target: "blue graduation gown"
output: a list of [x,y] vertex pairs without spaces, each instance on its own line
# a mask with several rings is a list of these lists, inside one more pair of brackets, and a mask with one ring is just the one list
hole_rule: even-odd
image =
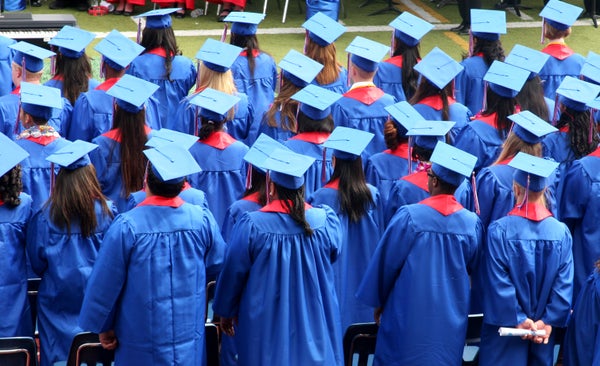
[[323,13],[329,17],[337,21],[338,20],[339,4],[339,0],[306,0],[306,19],[310,18],[315,14],[319,12]]
[[186,57],[178,55],[173,58],[171,72],[169,76],[170,80],[167,79],[165,73],[165,53],[164,49],[154,49],[146,52],[136,57],[129,66],[126,73],[156,84],[160,88],[152,95],[158,100],[160,120],[163,127],[170,128],[176,121],[172,120],[177,116],[173,113],[177,109],[179,102],[185,97],[196,82],[197,72],[191,60]]
[[495,123],[496,113],[489,116],[476,116],[474,120],[469,123],[456,138],[454,142],[454,146],[477,157],[477,161],[474,170],[477,172],[483,168],[492,165],[499,155],[502,148],[503,140],[495,127]]
[[246,167],[243,158],[249,148],[241,142],[234,139],[225,132],[215,132],[209,139],[200,141],[192,146],[189,151],[202,169],[201,173],[194,174],[188,177],[190,185],[205,192],[210,210],[221,228],[225,214],[230,205],[241,197],[245,189]]
[[[394,152],[389,149],[382,152],[370,156],[367,161],[365,171],[365,175],[367,182],[375,186],[378,190],[382,198],[382,202],[387,202],[394,181],[398,180],[403,176],[412,173],[408,171],[408,144],[401,144]],[[414,166],[418,164],[415,161]]]
[[513,176],[514,168],[507,165],[508,161],[501,164],[494,165],[484,168],[476,176],[478,200],[479,198],[480,214],[479,216],[485,228],[492,222],[505,216],[511,211],[514,206],[515,200],[513,190]]
[[[517,337],[499,337],[498,326],[514,327],[529,318],[535,321],[540,320],[553,327],[564,327],[570,310],[572,293],[573,270],[572,241],[568,228],[557,220],[542,206],[528,203],[520,209],[516,208],[505,217],[494,222],[488,227],[485,258],[486,266],[482,280],[484,293],[484,322],[480,350],[480,365],[508,365],[513,366],[548,365],[552,364],[554,339],[551,335],[548,345],[538,345]],[[529,218],[524,216],[527,211]]]
[[[569,187],[565,185],[564,178],[577,157],[571,147],[569,135],[566,128],[561,128],[558,132],[554,132],[545,136],[542,141],[542,146],[543,156],[546,158],[550,158],[561,164],[555,172],[556,179],[550,184],[548,184],[553,190],[555,192],[556,202],[561,202],[564,198],[562,197],[571,193],[565,193],[565,189],[569,189]],[[562,214],[559,206],[556,213],[556,217],[560,220],[562,220]]]
[[[310,197],[312,193],[324,186],[331,176],[333,172],[332,157],[332,149],[326,150],[320,145],[329,137],[329,133],[310,132],[308,133],[301,133],[288,140],[284,143],[286,147],[297,153],[315,158],[314,162],[304,174],[305,181],[304,185],[305,189],[305,197]],[[326,155],[324,163],[323,153],[324,149]]]
[[238,91],[247,95],[249,103],[252,107],[253,111],[253,119],[250,125],[250,129],[245,143],[250,146],[258,136],[258,130],[262,120],[264,113],[268,110],[274,99],[274,92],[278,84],[278,78],[277,67],[273,57],[263,52],[256,51],[254,58],[254,74],[250,71],[245,49],[237,58],[231,67],[231,69],[236,87]]
[[[54,362],[66,360],[73,337],[82,330],[78,325],[78,319],[88,279],[93,267],[105,233],[112,221],[112,217],[103,214],[100,203],[96,201],[95,206],[95,212],[98,224],[91,236],[87,238],[83,237],[78,223],[72,222],[70,235],[66,230],[59,227],[50,220],[50,207],[45,207],[35,215],[30,222],[27,231],[27,251],[33,270],[42,279],[38,294],[38,324],[41,347],[41,366],[52,366]],[[111,203],[107,202],[114,216],[117,211]]]
[[222,226],[221,232],[223,237],[226,242],[228,242],[233,232],[233,228],[235,224],[241,217],[244,213],[249,212],[257,211],[262,207],[258,201],[258,193],[255,192],[232,203],[230,207],[226,211],[224,220]]
[[375,85],[381,89],[387,94],[391,95],[396,98],[397,101],[405,101],[411,98],[413,95],[406,95],[406,91],[403,89],[402,82],[402,64],[403,56],[394,56],[382,62],[380,62],[373,81]]
[[460,64],[465,68],[455,77],[455,97],[458,102],[464,105],[470,110],[473,115],[481,111],[483,107],[485,91],[485,83],[483,78],[489,68],[482,55],[475,55],[465,59]]
[[544,90],[544,95],[553,100],[555,99],[556,91],[563,79],[567,76],[578,78],[582,67],[585,62],[585,58],[581,55],[573,52],[568,46],[563,44],[551,43],[540,51],[551,56],[543,66],[538,75],[543,82],[542,86]]
[[118,216],[108,230],[89,281],[80,316],[80,325],[82,329],[99,333],[113,329],[119,343],[115,355],[115,365],[152,365],[156,366],[179,365],[202,365],[205,361],[204,330],[206,277],[217,274],[222,263],[226,246],[219,233],[218,227],[211,213],[203,207],[185,203],[180,198],[170,199],[154,196],[143,201],[141,205]]
[[342,234],[338,217],[329,207],[318,208],[306,207],[306,219],[315,233],[309,236],[283,209],[280,201],[275,201],[260,210],[244,214],[234,227],[223,269],[219,277],[213,306],[214,312],[225,318],[238,317],[238,324],[235,337],[239,356],[238,366],[263,365],[278,365],[301,366],[308,365],[343,366],[342,338],[338,304],[335,290],[332,263],[337,259],[341,245]]
[[[186,202],[194,205],[198,205],[203,207],[209,209],[207,200],[205,195],[203,191],[191,187],[188,182],[185,182],[182,190],[178,196]],[[146,192],[143,190],[139,190],[141,191],[131,193],[129,196],[127,206],[127,211],[128,211],[134,208],[146,198]]]
[[340,72],[337,79],[331,83],[327,84],[321,84],[317,82],[316,78],[310,83],[313,84],[336,93],[341,94],[347,92],[349,88],[348,83],[348,73],[346,68],[340,65]]
[[335,277],[335,286],[340,309],[342,335],[350,324],[369,322],[373,320],[373,308],[356,299],[355,294],[367,268],[368,261],[374,253],[376,245],[383,231],[382,205],[381,198],[376,188],[370,185],[369,186],[374,203],[366,214],[357,222],[351,221],[346,214],[341,212],[337,185],[337,181],[325,186],[314,193],[308,201],[314,205],[327,205],[335,211],[340,221],[343,234],[339,257],[333,266]]
[[31,317],[29,304],[27,296],[27,273],[25,244],[27,224],[32,214],[32,198],[24,192],[20,194],[21,204],[13,208],[0,202],[0,313],[2,317],[0,324],[0,337],[33,336],[33,327],[31,323]]
[[[455,366],[461,364],[469,310],[470,284],[469,275],[477,269],[480,247],[484,230],[476,215],[462,207],[451,195],[436,195],[416,204],[402,207],[394,216],[379,242],[357,294],[362,301],[373,307],[382,307],[383,312],[377,338],[374,365],[444,365]],[[437,329],[444,331],[431,331]]]
[[[457,102],[450,97],[448,101],[449,107],[449,116],[448,121],[452,121],[456,123],[451,129],[450,134],[451,141],[454,142],[456,138],[471,120],[472,114],[467,107]],[[424,98],[412,106],[427,120],[442,121],[442,99],[438,96]]]
[[390,189],[388,198],[386,202],[384,216],[384,220],[386,227],[398,209],[405,205],[417,203],[429,197],[429,193],[427,183],[428,178],[425,170],[406,175],[397,180],[393,181]]
[[368,86],[352,88],[340,99],[332,106],[332,116],[336,126],[342,126],[361,130],[373,133],[375,136],[366,148],[364,152],[365,156],[369,156],[384,151],[386,148],[383,132],[383,127],[388,118],[389,114],[384,108],[389,105],[393,104],[397,101],[393,96],[386,94],[380,89],[374,86]]
[[288,130],[283,130],[281,127],[281,116],[280,111],[276,111],[275,115],[274,115],[277,125],[276,127],[269,126],[266,122],[266,115],[264,116],[265,118],[262,122],[259,127],[258,135],[263,133],[272,138],[282,143],[296,135],[296,133]]
[[[61,96],[63,96],[64,98],[63,87],[64,84],[62,76],[55,76],[43,84],[46,86],[57,88],[61,90]],[[88,91],[95,89],[101,83],[97,80],[89,77],[88,82]]]
[[7,47],[17,42],[14,40],[0,35],[0,97],[9,94],[13,90],[12,75],[12,60],[14,56],[14,53],[12,49]]

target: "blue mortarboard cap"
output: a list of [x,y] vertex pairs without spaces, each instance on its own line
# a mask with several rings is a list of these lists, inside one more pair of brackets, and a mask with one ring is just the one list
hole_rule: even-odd
[[231,95],[211,88],[207,88],[194,96],[190,101],[191,104],[201,107],[200,114],[203,117],[213,121],[221,121],[225,119],[227,112],[237,104],[240,100],[239,96]]
[[59,51],[63,56],[76,59],[81,57],[85,53],[85,49],[92,41],[95,37],[94,33],[89,32],[82,29],[66,25],[48,42],[51,45],[59,47]]
[[490,88],[493,92],[504,98],[513,98],[517,96],[530,74],[530,72],[522,68],[498,61],[494,61],[484,76],[484,80],[487,81]]
[[8,137],[0,132],[0,177],[1,177],[18,164],[30,155],[28,152],[22,148]]
[[354,160],[358,158],[373,138],[375,134],[368,132],[352,128],[337,126],[326,141],[321,145],[326,148],[334,149],[334,156],[340,159],[347,160]]
[[501,34],[507,34],[506,19],[506,15],[505,11],[476,9],[471,9],[470,13],[471,19],[471,31],[474,37],[476,37],[491,41],[499,40]]
[[289,150],[287,147],[276,140],[263,133],[261,134],[250,148],[244,157],[244,160],[249,163],[254,167],[256,167],[262,170],[266,170],[265,165],[266,160],[268,160],[275,150]]
[[541,142],[543,136],[558,130],[550,124],[529,111],[522,111],[522,112],[508,116],[515,124],[513,127],[512,132],[516,134],[523,141],[530,144],[535,144]]
[[421,18],[405,11],[388,24],[395,29],[394,35],[408,46],[413,47],[417,45],[425,34],[435,27],[434,26]]
[[513,175],[513,180],[523,187],[528,187],[530,191],[538,192],[543,190],[546,186],[546,180],[556,169],[559,165],[559,163],[546,159],[520,152],[507,164],[516,169]]
[[588,107],[596,110],[600,110],[600,97],[597,98],[587,103],[587,105]]
[[321,12],[318,12],[303,23],[302,27],[309,31],[309,36],[314,42],[323,47],[327,46],[339,38],[342,34],[346,32],[346,27],[345,27],[333,19]]
[[24,57],[25,61],[25,67],[27,71],[34,72],[38,72],[42,70],[44,65],[44,59],[54,56],[54,52],[45,49],[23,41],[7,46],[16,51],[12,61],[21,66]]
[[196,55],[196,58],[202,60],[205,66],[214,71],[219,72],[224,72],[228,71],[243,49],[239,47],[212,39],[208,38]]
[[329,116],[331,111],[330,106],[343,96],[342,95],[321,87],[311,84],[310,84],[293,95],[291,98],[301,103],[300,111],[313,120],[321,120]]
[[357,36],[348,46],[345,51],[351,54],[351,60],[354,65],[367,72],[373,72],[378,68],[378,64],[389,50],[389,46],[384,45],[378,42],[373,41],[360,36]]
[[270,172],[270,179],[276,184],[289,189],[299,189],[304,183],[304,174],[314,162],[314,158],[292,152],[291,150],[275,149],[271,154],[264,162],[263,167]]
[[295,85],[299,87],[304,87],[313,81],[323,67],[323,65],[306,56],[299,52],[292,49],[286,55],[279,63],[278,65],[284,72],[284,77],[286,78]]
[[107,94],[116,98],[117,105],[122,109],[130,113],[137,113],[142,110],[145,103],[159,87],[158,85],[136,77],[131,75],[125,74],[111,88],[106,91]]
[[98,145],[81,140],[77,140],[73,142],[70,142],[66,145],[47,157],[46,160],[56,164],[68,170],[74,170],[91,164],[88,154],[90,152],[98,147]]
[[165,8],[161,9],[157,9],[153,10],[134,16],[134,18],[146,17],[146,27],[152,29],[163,29],[171,27],[172,23],[171,14],[183,8]]
[[131,40],[116,30],[113,30],[93,48],[104,56],[104,62],[117,71],[124,69],[140,54],[144,51],[144,47]]
[[187,176],[201,171],[200,167],[188,150],[175,144],[167,144],[159,147],[144,150],[144,153],[152,165],[152,169],[156,176],[164,182],[170,184],[180,183]]
[[54,109],[62,109],[63,105],[60,89],[55,88],[42,85],[25,82],[21,82],[21,109],[32,116],[46,120],[50,119]]
[[567,107],[577,111],[583,112],[588,108],[587,104],[593,101],[597,97],[600,92],[600,86],[595,84],[589,83],[573,77],[567,76],[561,83],[555,92],[560,95],[560,102]]
[[231,33],[238,34],[238,35],[247,36],[256,34],[257,29],[259,23],[265,18],[265,14],[260,13],[248,12],[241,12],[233,11],[235,12],[230,12],[224,20],[224,22],[232,22]]
[[550,0],[541,11],[539,15],[550,25],[558,30],[566,30],[575,22],[583,10],[583,9],[574,5],[558,0]]
[[465,179],[471,175],[475,166],[477,159],[477,157],[464,151],[443,142],[438,142],[433,151],[431,158],[432,165],[431,170],[442,180],[454,186],[459,186]]
[[404,136],[418,121],[423,121],[424,119],[420,113],[409,103],[406,101],[402,101],[392,105],[386,106],[385,109],[391,116],[393,120],[400,124],[401,129],[400,133]]
[[413,68],[428,80],[439,88],[442,89],[453,80],[456,75],[462,71],[465,68],[440,49],[435,47]]
[[443,141],[446,135],[452,128],[455,124],[455,122],[449,121],[430,121],[425,120],[416,122],[413,126],[406,134],[408,136],[415,136],[414,140],[414,144],[426,149],[433,150],[435,147],[438,141]]
[[589,50],[587,57],[583,66],[579,74],[595,82],[596,83],[600,83],[600,55]]
[[198,137],[193,135],[188,134],[173,130],[162,128],[161,130],[152,130],[152,137],[147,141],[146,146],[155,148],[170,144],[175,144],[185,149],[189,149],[198,141]]
[[535,77],[539,72],[547,61],[550,56],[547,54],[534,49],[517,44],[513,48],[505,60],[505,63],[524,69],[530,72],[529,78]]

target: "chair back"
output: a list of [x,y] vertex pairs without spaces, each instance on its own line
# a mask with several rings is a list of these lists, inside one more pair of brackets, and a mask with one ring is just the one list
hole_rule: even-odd
[[72,341],[67,361],[67,366],[78,366],[85,364],[88,366],[95,366],[99,364],[105,366],[111,366],[111,364],[114,360],[114,351],[105,350],[100,343],[98,334],[89,332],[84,332],[76,335]]
[[479,365],[478,360],[479,345],[481,338],[481,333],[483,322],[483,314],[469,314],[468,319],[466,335],[465,341],[465,345],[463,351],[463,357],[462,366],[475,366]]
[[35,341],[30,337],[12,337],[8,338],[0,338],[0,365],[5,366],[38,366],[37,357],[37,349]]
[[209,323],[205,323],[205,345],[207,364],[209,366],[219,366],[219,335],[218,328],[215,324]]
[[375,352],[375,348],[378,326],[374,323],[359,323],[350,325],[346,330],[343,341],[345,366],[365,366],[372,363],[372,358]]
[[37,328],[37,298],[39,287],[41,282],[41,278],[29,278],[27,281],[27,295],[30,306],[33,330],[32,333],[36,334],[36,338],[40,338],[39,337],[36,332]]
[[217,323],[218,319],[212,310],[212,304],[214,300],[215,293],[216,287],[216,281],[210,281],[206,286],[205,296],[206,300],[205,307],[205,323]]

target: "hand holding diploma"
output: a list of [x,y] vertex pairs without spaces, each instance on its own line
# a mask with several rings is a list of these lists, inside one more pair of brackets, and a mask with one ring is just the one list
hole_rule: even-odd
[[500,327],[498,331],[500,336],[519,336],[523,337],[524,336],[545,336],[547,331],[543,330],[534,330],[524,329],[505,327]]
[[545,324],[541,319],[535,322],[531,319],[527,318],[525,321],[520,324],[515,328],[511,328],[499,327],[499,336],[520,336],[524,339],[533,341],[535,343],[540,344],[542,343],[547,344],[550,335],[552,331],[552,326]]

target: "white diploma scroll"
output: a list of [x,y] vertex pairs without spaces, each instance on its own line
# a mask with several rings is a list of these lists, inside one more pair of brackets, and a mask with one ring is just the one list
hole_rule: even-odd
[[498,331],[500,336],[529,336],[527,335],[536,336],[545,336],[547,331],[543,330],[533,330],[523,329],[504,327],[500,327]]

